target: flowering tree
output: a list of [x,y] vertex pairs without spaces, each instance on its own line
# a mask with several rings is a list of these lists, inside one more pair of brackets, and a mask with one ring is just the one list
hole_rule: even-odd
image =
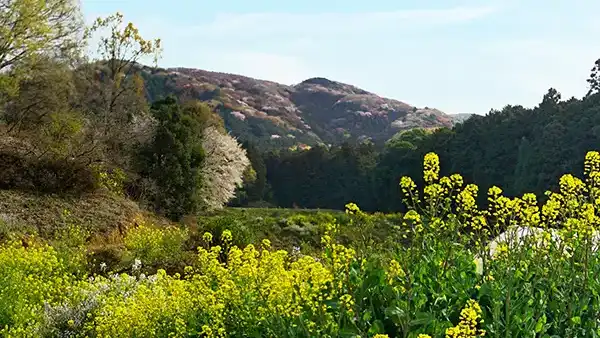
[[203,131],[203,146],[205,154],[204,162],[201,171],[201,176],[203,180],[200,194],[204,209],[211,210],[222,208],[229,200],[235,196],[235,189],[243,183],[243,179],[244,173],[250,162],[246,155],[246,151],[241,147],[237,140],[228,134],[220,133],[217,128],[210,126]]

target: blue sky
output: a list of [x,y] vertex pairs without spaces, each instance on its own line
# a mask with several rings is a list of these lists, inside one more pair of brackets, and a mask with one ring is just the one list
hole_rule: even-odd
[[451,0],[319,0],[224,0],[220,1],[190,0],[81,0],[87,21],[119,11],[124,14],[125,20],[135,22],[144,38],[162,38],[164,49],[159,65],[165,67],[189,67],[240,74],[292,85],[308,78],[318,76],[352,84],[383,96],[400,100],[419,107],[430,106],[449,113],[465,112],[485,114],[492,108],[499,109],[508,104],[519,104],[529,107],[537,105],[548,88],[553,87],[560,91],[564,98],[584,96],[587,87],[586,80],[594,61],[600,57],[600,0],[558,0],[552,1],[530,0],[463,1]]

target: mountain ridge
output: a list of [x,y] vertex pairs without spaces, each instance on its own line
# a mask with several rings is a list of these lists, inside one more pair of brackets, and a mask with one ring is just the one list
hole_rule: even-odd
[[287,85],[268,80],[257,79],[243,75],[184,67],[162,68],[154,68],[144,67],[142,73],[146,82],[147,95],[151,101],[167,95],[172,94],[184,99],[198,99],[207,103],[221,115],[228,130],[242,141],[257,143],[267,148],[279,148],[323,144],[338,144],[348,141],[357,141],[369,139],[376,143],[382,143],[400,131],[416,128],[428,128],[451,127],[454,123],[453,117],[437,109],[427,107],[419,108],[399,100],[383,97],[355,86],[322,77],[313,77],[293,85]]

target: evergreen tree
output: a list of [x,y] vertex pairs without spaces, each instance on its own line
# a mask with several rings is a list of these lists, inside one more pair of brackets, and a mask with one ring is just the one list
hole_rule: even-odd
[[200,199],[200,192],[202,180],[200,172],[205,155],[202,146],[202,135],[203,125],[198,116],[187,111],[180,106],[174,98],[168,97],[153,104],[151,108],[152,113],[157,122],[156,130],[151,142],[140,151],[140,173],[151,181],[153,187],[150,199],[157,210],[174,220],[178,220],[183,216],[197,211]]

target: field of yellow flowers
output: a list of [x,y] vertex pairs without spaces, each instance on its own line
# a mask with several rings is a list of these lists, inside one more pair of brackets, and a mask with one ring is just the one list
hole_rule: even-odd
[[[181,247],[190,234],[183,228],[154,228],[147,224],[131,230],[123,239],[132,265],[128,270],[114,271],[103,262],[91,262],[86,247],[87,234],[76,226],[66,226],[61,236],[51,241],[30,237],[5,239],[0,248],[0,335],[12,337],[428,337],[600,337],[600,257],[597,250],[598,208],[600,204],[600,153],[590,151],[585,158],[584,180],[566,174],[561,178],[559,191],[549,192],[541,204],[532,193],[516,198],[504,197],[499,186],[488,189],[488,206],[481,210],[476,203],[478,186],[464,183],[462,176],[439,177],[439,158],[431,152],[424,159],[424,189],[419,189],[411,178],[402,178],[400,184],[410,208],[387,241],[375,245],[367,241],[341,245],[339,239],[340,226],[331,220],[324,222],[320,252],[308,254],[299,249],[288,251],[274,249],[268,239],[242,247],[235,245],[235,231],[225,230],[216,235],[206,231],[191,257]],[[372,219],[353,203],[346,205],[346,214],[367,230]],[[143,267],[148,264],[170,266],[145,274]],[[179,271],[172,268],[174,262],[189,262]],[[515,228],[532,230],[517,237]]]

